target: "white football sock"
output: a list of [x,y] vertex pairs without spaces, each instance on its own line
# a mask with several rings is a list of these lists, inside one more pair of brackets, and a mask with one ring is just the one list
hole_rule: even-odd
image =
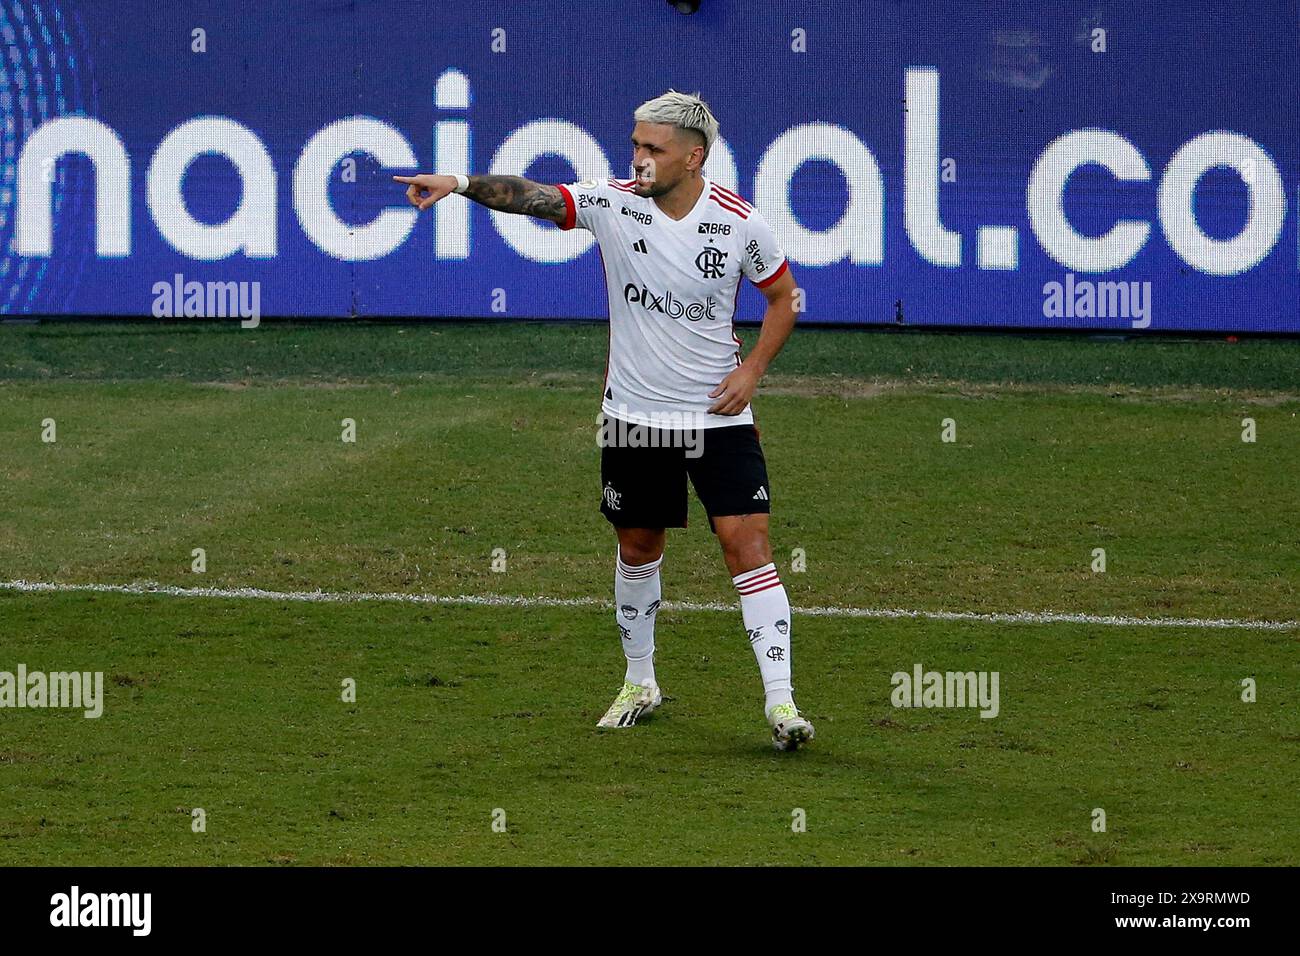
[[627,660],[626,681],[644,686],[655,682],[654,661],[654,622],[661,596],[660,568],[662,557],[645,565],[631,566],[623,563],[620,552],[618,557],[615,585],[616,618],[622,638],[623,651]]
[[740,596],[743,620],[761,673],[765,692],[765,710],[770,711],[776,704],[793,702],[791,676],[790,641],[791,617],[788,599],[773,562],[762,567],[741,573],[732,579]]

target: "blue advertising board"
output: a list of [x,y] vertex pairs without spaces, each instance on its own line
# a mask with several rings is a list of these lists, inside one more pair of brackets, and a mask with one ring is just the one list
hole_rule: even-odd
[[[806,296],[803,322],[1005,327],[1300,333],[1300,144],[1293,89],[1300,67],[1300,8],[1295,0],[1064,3],[1017,0],[706,1],[689,17],[658,0],[419,2],[412,0],[0,0],[2,150],[0,196],[0,310],[12,315],[145,316],[185,311],[169,290],[193,284],[254,284],[263,316],[602,318],[608,313],[601,264],[589,233],[489,211],[455,196],[417,217],[390,175],[418,171],[515,173],[554,183],[628,174],[633,109],[668,87],[702,93],[722,125],[706,171],[757,205],[777,233]],[[741,294],[740,318],[761,318],[763,298],[751,288]]]

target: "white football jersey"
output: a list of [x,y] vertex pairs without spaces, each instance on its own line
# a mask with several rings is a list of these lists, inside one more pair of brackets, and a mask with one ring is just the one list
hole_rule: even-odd
[[699,199],[686,217],[677,221],[664,214],[652,199],[634,194],[631,181],[586,181],[559,187],[568,209],[562,229],[577,226],[592,231],[598,244],[606,278],[609,309],[609,349],[602,407],[606,415],[635,424],[669,428],[674,420],[686,420],[680,427],[713,427],[753,423],[751,407],[736,416],[710,415],[707,411],[718,399],[707,397],[740,362],[740,340],[734,335],[733,322],[742,274],[761,288],[776,280],[787,268],[785,256],[763,216],[742,198],[705,178]]

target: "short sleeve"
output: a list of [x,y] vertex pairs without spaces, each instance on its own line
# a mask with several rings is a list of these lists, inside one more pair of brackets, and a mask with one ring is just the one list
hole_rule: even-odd
[[557,185],[565,201],[566,213],[561,229],[567,230],[577,227],[594,232],[600,216],[610,209],[610,200],[605,182],[589,180],[565,185]]
[[754,209],[745,221],[746,243],[742,256],[742,271],[760,289],[776,281],[789,267],[784,252],[767,222],[758,211]]

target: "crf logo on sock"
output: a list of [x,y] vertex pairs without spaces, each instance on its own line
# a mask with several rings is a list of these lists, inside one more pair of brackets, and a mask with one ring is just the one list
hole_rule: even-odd
[[50,925],[56,927],[130,927],[134,936],[149,936],[151,929],[151,893],[81,893],[78,886],[73,885],[69,893],[56,893],[51,898]]

